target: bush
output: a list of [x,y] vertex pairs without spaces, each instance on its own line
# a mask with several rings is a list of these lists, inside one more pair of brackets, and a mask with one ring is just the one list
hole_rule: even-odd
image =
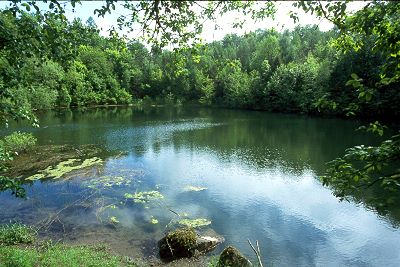
[[[323,86],[326,82],[326,78],[324,72],[320,71],[321,67],[324,67],[322,64],[318,63],[316,59],[309,55],[306,62],[302,63],[291,63],[279,66],[273,74],[268,82],[265,94],[264,105],[265,109],[276,111],[293,112],[308,112],[312,111],[314,104],[323,94]],[[321,70],[328,71],[324,68]]]
[[130,104],[132,101],[132,96],[124,89],[119,89],[115,94],[116,102],[119,104]]
[[60,91],[58,95],[58,100],[57,102],[59,106],[65,107],[69,107],[71,103],[72,99],[69,92],[68,88],[66,86],[62,86]]
[[36,85],[38,86],[31,86],[30,94],[29,94],[28,98],[32,108],[37,109],[50,109],[54,107],[55,107],[57,101],[58,95],[58,94],[57,90],[51,89],[49,87],[41,85]]
[[28,227],[24,225],[16,223],[17,224],[10,224],[0,225],[0,245],[6,245],[27,244],[32,243],[35,239],[36,238],[36,234],[35,230],[30,227]]
[[31,133],[15,132],[10,135],[4,137],[3,140],[0,140],[0,145],[4,150],[5,152],[12,153],[19,153],[26,152],[30,150],[35,146],[37,142],[37,138],[34,137]]

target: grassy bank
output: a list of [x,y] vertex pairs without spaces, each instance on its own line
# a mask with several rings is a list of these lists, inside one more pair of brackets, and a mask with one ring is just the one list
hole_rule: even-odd
[[120,256],[112,254],[109,249],[103,246],[68,246],[60,244],[54,244],[50,241],[38,241],[36,237],[36,231],[31,227],[19,224],[7,224],[5,225],[0,225],[0,266],[9,267],[29,267],[38,266],[57,267],[66,266],[70,267],[87,266],[137,266],[130,258]]

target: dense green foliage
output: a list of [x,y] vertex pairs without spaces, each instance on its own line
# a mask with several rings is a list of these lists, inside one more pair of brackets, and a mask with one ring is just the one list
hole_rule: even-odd
[[[400,4],[396,2],[385,2],[373,1],[352,16],[348,16],[344,13],[345,3],[337,3],[332,6],[328,3],[324,6],[320,3],[316,5],[310,2],[300,2],[301,7],[308,12],[313,12],[335,23],[340,30],[339,35],[334,42],[335,47],[345,54],[355,55],[360,54],[366,58],[361,61],[357,55],[348,64],[355,63],[360,65],[353,72],[345,85],[353,87],[353,92],[356,96],[346,103],[346,110],[348,115],[356,115],[365,112],[377,114],[387,114],[385,120],[392,119],[398,123],[398,118],[400,98],[399,86],[400,74],[400,40],[399,36],[400,28]],[[400,148],[399,135],[397,134],[375,147],[362,145],[347,149],[345,155],[330,162],[325,176],[321,176],[323,183],[331,187],[336,195],[342,199],[357,199],[380,210],[383,207],[394,205],[399,202],[400,182]],[[362,128],[377,135],[383,136],[385,127],[378,120]],[[377,191],[377,197],[369,197],[371,189]],[[336,105],[336,101],[331,98],[330,103]],[[335,16],[332,16],[332,9]]]
[[[57,107],[82,106],[104,104],[127,104],[144,98],[159,102],[194,102],[202,104],[213,104],[236,108],[245,108],[288,112],[345,114],[349,112],[349,104],[358,99],[359,94],[348,81],[354,72],[370,84],[380,80],[380,70],[387,62],[380,52],[370,53],[370,48],[374,46],[373,40],[368,37],[360,49],[343,53],[334,46],[342,39],[339,29],[324,33],[315,26],[298,27],[292,31],[277,32],[273,30],[261,30],[241,36],[228,35],[221,41],[172,51],[156,49],[149,51],[139,42],[126,40],[114,34],[110,37],[100,36],[95,24],[90,18],[86,24],[77,19],[72,22],[61,20],[56,16],[49,16],[44,20],[36,14],[20,11],[21,16],[16,17],[6,10],[0,15],[3,44],[0,48],[0,85],[5,93],[1,95],[1,106],[11,105],[27,111]],[[395,119],[400,116],[395,104],[399,102],[400,95],[395,89],[399,84],[395,81],[372,93],[381,102],[365,101],[357,105],[357,114],[361,116],[377,116]],[[41,50],[22,53],[29,45],[36,48],[33,34],[40,35]],[[14,38],[33,38],[33,44],[26,42],[15,44]],[[58,46],[57,42],[68,42],[68,47]],[[334,111],[326,109],[327,103],[335,106]],[[368,91],[362,95],[370,97]],[[35,29],[35,33],[27,30]]]

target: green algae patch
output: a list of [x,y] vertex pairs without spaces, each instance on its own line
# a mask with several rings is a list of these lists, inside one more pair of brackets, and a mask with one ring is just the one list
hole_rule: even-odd
[[89,188],[97,189],[104,188],[110,188],[116,186],[127,186],[131,184],[131,180],[121,176],[103,176],[96,179],[91,180],[86,183]]
[[151,201],[164,198],[164,196],[158,191],[152,190],[154,191],[148,191],[138,192],[134,194],[126,193],[124,195],[125,198],[129,200],[133,200],[136,203],[147,203]]
[[110,204],[112,205],[109,205],[105,208],[113,209],[117,209],[117,206],[114,204]]
[[205,187],[193,186],[189,185],[191,186],[186,186],[184,189],[184,191],[190,191],[197,192],[207,190],[207,188]]
[[151,216],[150,221],[150,223],[154,225],[159,223],[158,219],[154,218],[156,217]]
[[109,221],[110,223],[115,225],[120,223],[120,221],[116,218],[118,217],[112,216],[109,218]]
[[101,154],[103,155],[107,152],[100,147],[93,145],[83,145],[79,146],[63,145],[43,145],[39,146],[36,146],[32,149],[20,155],[13,160],[7,163],[8,170],[1,174],[11,178],[18,178],[32,176],[32,174],[40,174],[39,171],[55,166],[60,163],[67,162],[72,159],[91,158],[96,157]]
[[58,179],[71,172],[77,170],[79,170],[94,166],[95,165],[101,165],[103,162],[103,160],[97,157],[86,159],[81,162],[81,160],[72,158],[65,161],[59,163],[54,167],[50,166],[43,170],[38,171],[38,173],[34,175],[27,177],[26,180],[34,181],[36,180],[48,178]]
[[178,224],[192,228],[196,228],[209,225],[211,224],[211,221],[203,218],[200,218],[196,219],[183,219],[178,221]]

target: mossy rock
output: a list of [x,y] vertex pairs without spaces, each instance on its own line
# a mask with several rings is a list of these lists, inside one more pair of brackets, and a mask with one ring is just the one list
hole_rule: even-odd
[[163,259],[174,259],[194,256],[195,252],[196,244],[196,232],[191,228],[184,228],[169,232],[164,238],[163,238],[158,242],[160,257]]
[[235,248],[231,246],[226,247],[219,257],[218,266],[219,267],[247,267],[252,266],[251,262],[240,253],[240,251]]

